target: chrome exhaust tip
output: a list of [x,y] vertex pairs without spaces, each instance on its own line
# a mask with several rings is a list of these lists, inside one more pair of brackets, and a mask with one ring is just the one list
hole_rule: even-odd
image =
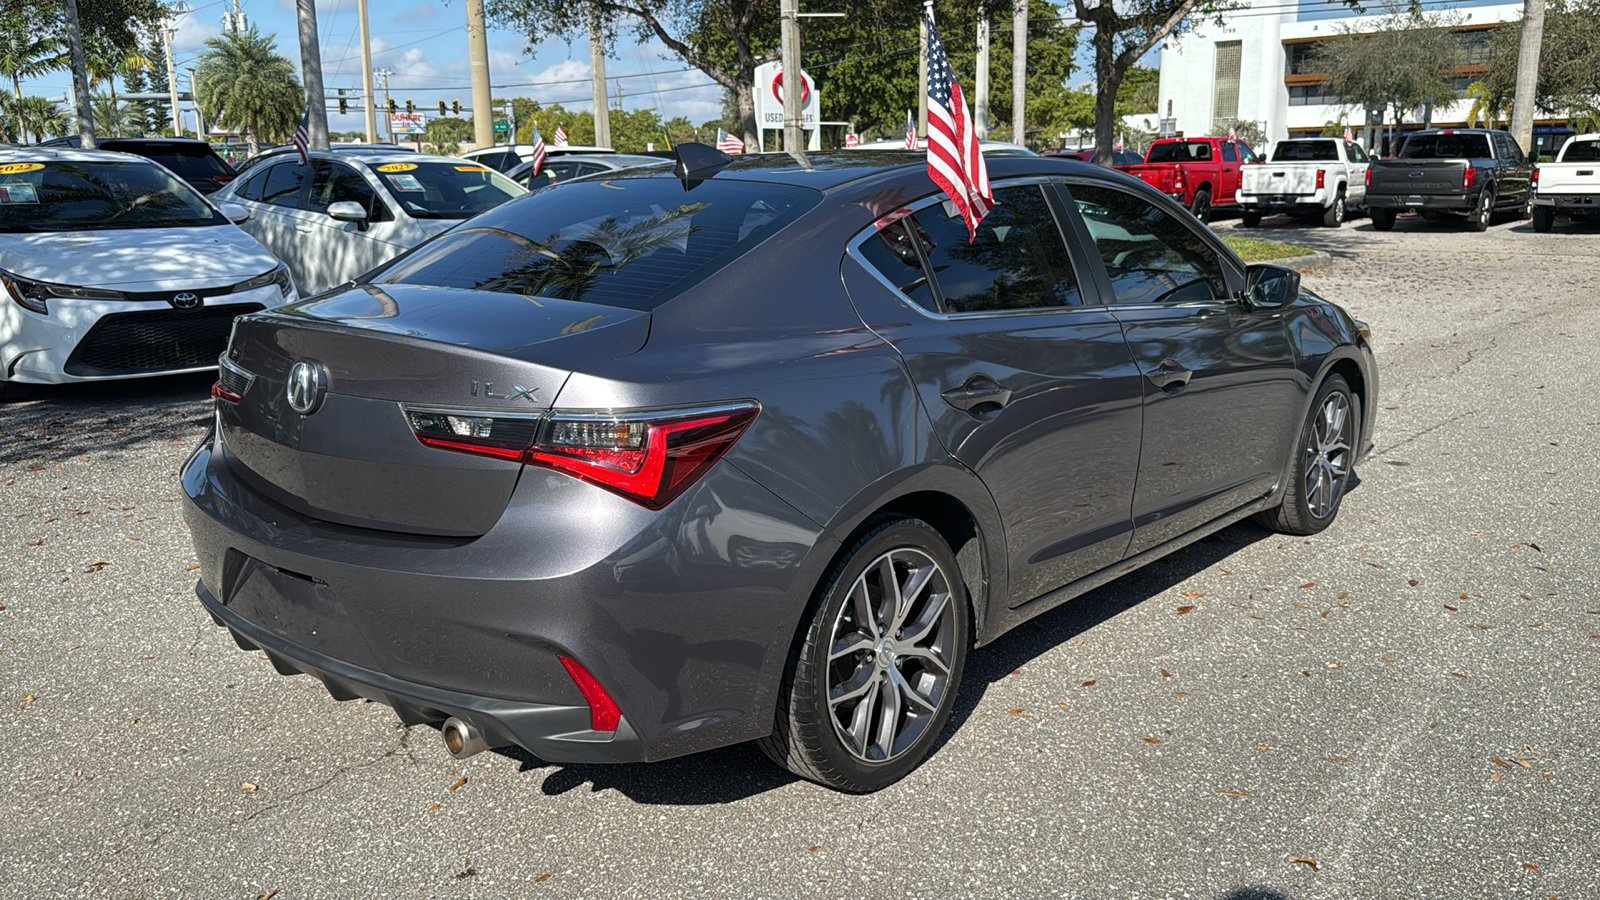
[[465,759],[489,748],[482,733],[468,722],[455,717],[449,717],[442,726],[441,733],[447,750],[455,759]]

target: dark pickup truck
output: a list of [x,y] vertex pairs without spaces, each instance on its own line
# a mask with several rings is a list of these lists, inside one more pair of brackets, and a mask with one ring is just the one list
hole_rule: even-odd
[[1481,129],[1451,129],[1417,131],[1408,137],[1397,159],[1373,160],[1368,168],[1366,201],[1375,230],[1390,231],[1399,211],[1412,210],[1431,220],[1444,215],[1463,216],[1470,231],[1484,231],[1497,211],[1514,211],[1520,219],[1528,217],[1532,164],[1507,132]]

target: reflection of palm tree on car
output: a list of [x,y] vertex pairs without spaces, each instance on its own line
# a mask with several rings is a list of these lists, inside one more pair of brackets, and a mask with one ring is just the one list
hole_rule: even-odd
[[518,244],[524,252],[524,262],[507,267],[506,271],[475,285],[475,289],[504,291],[531,296],[545,296],[563,299],[582,299],[592,288],[603,270],[621,268],[636,260],[675,243],[684,242],[700,228],[687,220],[706,209],[707,203],[682,204],[666,212],[636,220],[625,226],[615,216],[603,219],[574,236],[551,235],[541,242],[508,233],[499,233]]

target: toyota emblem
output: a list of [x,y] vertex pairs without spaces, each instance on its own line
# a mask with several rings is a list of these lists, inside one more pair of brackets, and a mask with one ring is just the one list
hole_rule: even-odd
[[171,298],[170,302],[175,308],[182,309],[192,309],[198,307],[201,303],[201,298],[196,294],[189,292],[183,292],[177,294]]
[[293,410],[303,416],[311,415],[320,405],[325,394],[327,386],[326,370],[320,363],[301,359],[293,365],[289,373],[285,393],[288,404]]

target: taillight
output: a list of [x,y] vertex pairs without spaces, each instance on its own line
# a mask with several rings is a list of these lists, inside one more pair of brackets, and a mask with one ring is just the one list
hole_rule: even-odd
[[1186,188],[1184,174],[1182,169],[1177,169],[1174,174],[1173,181],[1173,187],[1174,191],[1182,191]]
[[560,655],[560,660],[584,697],[590,708],[592,730],[615,732],[619,726],[621,716],[620,709],[599,681],[579,661],[564,655]]
[[507,417],[476,411],[456,411],[408,408],[406,412],[418,441],[428,446],[515,461],[559,471],[611,491],[650,509],[661,509],[685,491],[727,452],[756,418],[760,407],[748,402],[700,408],[616,413],[553,412],[542,417]]
[[1319,190],[1323,189],[1325,186],[1325,170],[1321,169],[1317,170],[1315,187]]
[[229,175],[227,176],[214,176],[209,180],[218,185],[225,185],[235,180],[237,176]]
[[1370,188],[1371,180],[1371,170],[1369,167],[1364,174],[1364,181],[1366,186]]
[[1467,189],[1473,187],[1476,179],[1476,171],[1472,166],[1468,165],[1464,170],[1462,188]]
[[1532,187],[1537,187],[1539,183],[1540,170],[1537,166],[1532,170],[1531,177],[1531,181],[1530,183]]

